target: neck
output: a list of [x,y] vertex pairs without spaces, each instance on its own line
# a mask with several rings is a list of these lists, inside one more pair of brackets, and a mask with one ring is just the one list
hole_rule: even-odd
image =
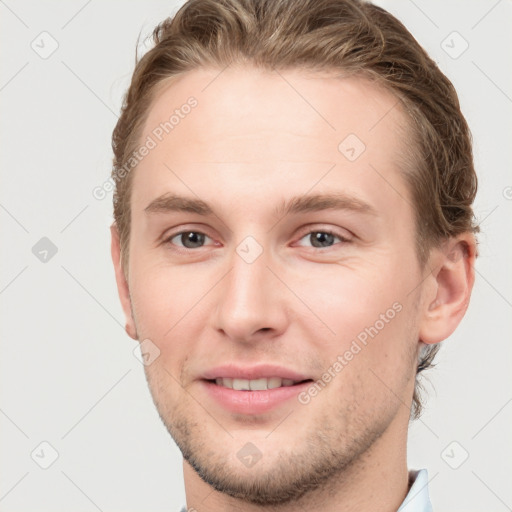
[[[272,507],[272,511],[281,512],[293,512],[305,510],[309,512],[322,512],[334,510],[338,512],[373,512],[377,509],[381,512],[396,512],[407,495],[409,484],[406,457],[406,449],[408,417],[406,421],[394,421],[382,436],[364,453],[341,473],[333,475],[326,485],[308,493],[295,502]],[[201,479],[190,465],[184,460],[184,475],[187,505],[190,510],[214,512],[233,512],[243,510],[247,512],[268,512],[269,507],[252,504],[216,491]]]

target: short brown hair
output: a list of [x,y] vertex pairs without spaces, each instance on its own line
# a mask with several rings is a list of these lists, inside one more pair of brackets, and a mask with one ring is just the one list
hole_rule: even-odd
[[[478,230],[471,206],[476,195],[477,179],[473,164],[471,133],[461,112],[455,88],[400,21],[383,9],[363,0],[188,0],[175,15],[158,24],[153,33],[155,46],[137,61],[130,86],[124,99],[121,115],[112,135],[114,158],[112,176],[116,185],[114,196],[114,216],[120,235],[123,270],[127,276],[128,246],[130,231],[130,198],[132,173],[121,172],[138,144],[152,101],[165,80],[204,66],[222,69],[234,63],[248,63],[256,67],[273,70],[304,69],[315,71],[339,71],[345,74],[363,76],[382,85],[394,94],[410,121],[412,156],[403,172],[414,202],[418,259],[423,269],[431,249],[447,238]],[[418,356],[417,374],[430,366],[440,345],[425,345]],[[412,415],[419,418],[421,405],[417,379],[413,400]]]

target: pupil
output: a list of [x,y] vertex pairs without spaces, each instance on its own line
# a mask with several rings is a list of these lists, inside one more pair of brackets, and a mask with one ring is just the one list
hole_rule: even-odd
[[200,233],[193,232],[190,232],[182,234],[182,242],[185,247],[189,248],[193,248],[201,246],[204,242],[204,235]]
[[315,247],[324,247],[330,245],[334,242],[334,235],[327,233],[320,232],[316,232],[311,234],[312,238],[312,245]]

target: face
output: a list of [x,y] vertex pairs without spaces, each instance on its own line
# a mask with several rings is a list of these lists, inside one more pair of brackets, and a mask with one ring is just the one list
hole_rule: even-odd
[[[152,139],[155,143],[133,173],[128,278],[130,305],[128,316],[138,339],[150,348],[146,376],[159,414],[191,467],[215,489],[253,503],[285,503],[327,483],[333,476],[358,472],[369,453],[385,453],[388,438],[405,435],[413,389],[424,289],[415,251],[415,227],[410,195],[399,169],[399,156],[407,146],[397,133],[407,123],[393,96],[362,79],[328,77],[297,71],[275,73],[248,68],[191,71],[158,95],[150,111],[140,143]],[[178,108],[179,112],[167,134],[162,126]],[[197,103],[191,108],[182,107],[192,95]]]

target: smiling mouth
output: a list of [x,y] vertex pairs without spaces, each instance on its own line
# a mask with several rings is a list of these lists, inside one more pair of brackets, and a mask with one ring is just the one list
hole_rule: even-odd
[[307,379],[299,381],[277,377],[250,379],[231,378],[223,377],[224,378],[209,379],[208,382],[215,384],[219,386],[238,391],[261,391],[274,389],[284,387],[289,387],[307,382],[312,382],[312,379]]

